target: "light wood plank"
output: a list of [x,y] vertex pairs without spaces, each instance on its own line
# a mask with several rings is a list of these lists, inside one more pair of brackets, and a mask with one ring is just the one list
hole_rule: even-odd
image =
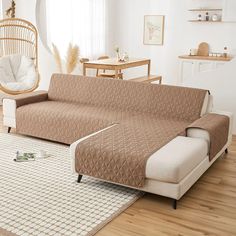
[[178,57],[181,59],[185,59],[196,60],[202,60],[217,61],[230,61],[234,58],[232,57],[224,57],[208,56],[193,56],[187,55],[183,55]]
[[129,79],[129,81],[137,82],[150,83],[155,81],[159,81],[159,84],[161,84],[162,80],[162,76],[154,75],[150,75],[146,76],[142,76],[137,78]]

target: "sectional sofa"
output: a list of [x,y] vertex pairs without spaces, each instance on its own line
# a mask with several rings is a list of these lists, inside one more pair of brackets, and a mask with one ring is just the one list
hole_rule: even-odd
[[173,207],[176,208],[176,203],[213,163],[226,151],[232,139],[232,114],[228,112],[213,111],[212,104],[213,99],[209,91],[197,89],[172,86],[145,84],[135,82],[107,79],[55,74],[52,78],[48,91],[40,91],[3,99],[3,122],[9,129],[16,128],[17,133],[37,137],[70,145],[71,158],[73,159],[73,168],[78,175],[78,183],[86,175],[117,184],[168,197],[173,199]]

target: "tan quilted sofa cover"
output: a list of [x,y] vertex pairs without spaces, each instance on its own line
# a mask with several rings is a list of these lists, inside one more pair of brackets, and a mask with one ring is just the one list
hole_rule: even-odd
[[[143,186],[145,179],[145,170],[147,159],[156,151],[178,135],[183,134],[186,128],[199,119],[207,90],[171,86],[146,84],[118,80],[83,77],[79,76],[54,74],[52,78],[47,96],[44,93],[36,99],[30,98],[25,102],[18,106],[16,118],[17,132],[24,134],[47,139],[67,144],[71,144],[81,138],[112,125],[117,125],[84,141],[76,148],[75,167],[77,172],[83,174],[135,187]],[[29,99],[33,99],[31,104]]]
[[[162,86],[145,84],[109,79],[85,78],[81,76],[65,75],[55,74],[52,77],[47,97],[44,93],[39,97],[37,93],[38,103],[33,95],[23,101],[30,104],[18,107],[16,118],[16,127],[18,133],[34,136],[67,144],[71,144],[80,138],[100,130],[115,123],[121,123],[138,114],[150,115],[154,114],[158,117],[188,121],[189,124],[199,118],[206,91],[202,90],[176,87],[172,86]],[[16,102],[20,104],[23,98]],[[201,93],[201,99],[197,98]]]

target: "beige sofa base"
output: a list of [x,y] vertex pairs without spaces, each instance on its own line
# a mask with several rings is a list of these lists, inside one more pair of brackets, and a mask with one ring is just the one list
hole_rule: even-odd
[[226,150],[230,145],[229,141],[222,150],[218,153],[214,159],[210,162],[208,156],[195,168],[182,180],[177,184],[163,182],[151,179],[147,179],[144,187],[139,190],[171,198],[178,200],[190,189],[193,185],[206,171]]

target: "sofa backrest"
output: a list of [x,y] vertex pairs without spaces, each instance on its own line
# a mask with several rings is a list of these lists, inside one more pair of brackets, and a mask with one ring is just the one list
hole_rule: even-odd
[[48,95],[49,100],[86,104],[124,110],[128,111],[153,114],[162,117],[167,117],[171,119],[177,119],[193,121],[200,117],[205,97],[208,92],[205,90],[173,86],[150,84],[119,80],[87,77],[72,75],[54,74],[51,79]]

